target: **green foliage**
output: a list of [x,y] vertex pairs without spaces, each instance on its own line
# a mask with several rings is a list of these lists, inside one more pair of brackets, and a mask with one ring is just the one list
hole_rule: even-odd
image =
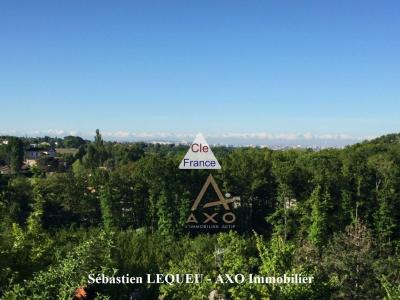
[[109,266],[110,262],[111,237],[104,233],[101,234],[88,240],[83,241],[72,251],[65,257],[59,257],[54,265],[52,265],[46,270],[40,271],[34,274],[30,280],[24,282],[24,284],[16,283],[10,289],[4,293],[3,300],[31,299],[71,299],[75,290],[78,288],[86,285],[88,273],[95,274],[99,272],[112,275],[112,271]]
[[[233,299],[398,299],[400,279],[398,253],[400,237],[400,147],[398,136],[389,136],[343,149],[272,151],[268,149],[215,147],[215,153],[223,166],[223,170],[211,171],[222,191],[241,198],[234,211],[239,225],[238,231],[213,234],[189,233],[185,227],[192,204],[209,173],[203,170],[181,171],[177,167],[188,147],[183,146],[104,142],[98,130],[93,143],[69,136],[63,140],[47,138],[13,140],[10,152],[0,145],[0,159],[14,155],[14,170],[19,170],[21,144],[45,142],[79,148],[78,153],[67,161],[73,168],[59,169],[53,174],[37,171],[0,176],[0,295],[12,299],[70,299],[75,288],[86,285],[87,272],[102,272],[143,276],[147,273],[203,273],[205,279],[200,284],[154,285],[149,284],[120,286],[96,285],[88,287],[111,299],[125,299],[138,288],[143,299],[154,299],[161,295],[168,299],[206,299],[212,290]],[[312,284],[235,284],[217,282],[218,274],[226,274],[271,276],[298,273],[316,278]]]
[[321,186],[318,185],[312,193],[310,198],[311,208],[311,223],[309,231],[309,237],[310,241],[320,249],[326,244],[328,219],[327,210],[328,203],[330,202],[330,196],[327,190],[324,194],[325,195],[321,195]]
[[175,230],[174,226],[176,222],[174,219],[174,204],[171,200],[171,196],[165,191],[162,191],[158,198],[157,204],[158,226],[158,230],[161,234],[167,236],[174,234]]
[[390,282],[386,277],[382,277],[381,282],[386,294],[384,299],[387,300],[391,300],[400,299],[400,284],[395,285]]
[[216,236],[199,235],[194,239],[182,238],[178,246],[179,251],[174,252],[166,268],[162,269],[163,273],[180,274],[204,274],[205,278],[200,284],[191,284],[161,285],[160,290],[160,294],[166,298],[164,299],[203,299],[207,297],[211,290],[215,287],[211,281],[206,280],[215,278],[217,264],[215,254]]
[[109,230],[111,230],[114,226],[114,219],[112,214],[112,210],[113,196],[112,191],[109,185],[107,183],[106,185],[101,187],[100,190],[100,205],[103,223],[104,229],[108,231]]
[[64,136],[63,143],[64,147],[69,148],[78,148],[83,145],[85,144],[85,142],[81,137],[77,136],[66,136],[65,138]]
[[382,286],[385,292],[385,299],[400,299],[400,258],[399,253],[393,253],[392,255],[378,259],[376,261],[374,265],[374,271]]
[[374,273],[373,265],[375,257],[373,245],[373,240],[367,227],[362,223],[357,220],[353,224],[348,226],[345,232],[337,234],[334,236],[325,253],[323,267],[329,275],[333,286],[335,287],[334,295],[335,299],[373,299],[381,294],[378,284],[378,280]]
[[261,260],[260,274],[269,274],[275,276],[281,275],[287,270],[289,270],[291,266],[293,253],[295,248],[293,244],[285,241],[279,236],[274,236],[271,240],[269,244],[266,244],[260,236],[256,234],[257,247]]
[[21,139],[15,137],[11,137],[8,139],[7,150],[8,155],[7,159],[11,169],[14,172],[19,172],[22,166],[24,157],[24,145]]
[[[219,274],[243,274],[246,278],[256,270],[260,263],[254,239],[246,238],[232,231],[228,233],[222,233],[218,235],[217,244],[215,253],[217,264]],[[230,295],[234,299],[259,299],[261,295],[258,290],[256,285],[246,282],[240,285],[231,283],[227,284],[217,284],[216,289],[226,295]]]
[[102,137],[98,129],[97,128],[94,143],[89,144],[88,146],[86,155],[83,157],[83,161],[85,165],[89,168],[94,169],[103,166],[103,164],[107,159],[108,154],[107,153]]
[[266,219],[273,227],[273,235],[281,236],[285,241],[288,237],[292,237],[295,231],[297,226],[297,208],[290,204],[295,204],[296,200],[293,193],[288,185],[284,183],[279,183],[278,189],[277,200],[275,204],[275,211],[271,214],[266,217]]

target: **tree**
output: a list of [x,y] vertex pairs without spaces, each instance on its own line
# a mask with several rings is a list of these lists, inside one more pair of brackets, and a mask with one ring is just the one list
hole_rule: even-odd
[[100,205],[103,223],[104,229],[108,231],[114,227],[114,220],[112,210],[112,192],[111,188],[108,183],[106,185],[100,188]]
[[8,151],[7,147],[8,148],[6,144],[0,144],[0,166],[5,165],[7,163],[8,159]]
[[278,187],[278,192],[277,199],[275,203],[275,211],[270,215],[266,217],[267,221],[272,224],[273,228],[273,234],[281,236],[285,241],[287,240],[289,235],[292,235],[296,228],[295,224],[296,220],[296,216],[295,207],[290,204],[294,202],[294,196],[289,186],[284,183],[280,183]]
[[194,238],[182,237],[178,243],[176,251],[170,258],[168,265],[162,270],[164,274],[168,273],[173,274],[204,274],[203,280],[198,284],[175,284],[171,285],[165,284],[160,286],[160,295],[165,297],[165,299],[206,299],[210,292],[215,288],[215,284],[213,284],[217,271],[215,257],[216,235],[200,235]]
[[[107,274],[108,276],[113,275],[112,264],[110,252],[112,245],[112,237],[101,231],[100,234],[92,236],[89,240],[84,241],[64,257],[58,257],[57,262],[47,268],[36,273],[22,284],[18,283],[12,285],[4,294],[2,299],[6,300],[29,299],[72,299],[75,290],[80,287],[86,287],[88,281],[87,274],[98,274],[99,272]],[[95,299],[110,299],[104,297],[100,294]]]
[[94,169],[99,167],[103,165],[103,164],[107,159],[107,152],[101,135],[99,129],[96,129],[96,134],[94,140],[94,142],[89,144],[88,146],[86,155],[84,157],[84,164],[88,167],[92,169]]
[[328,222],[327,210],[327,206],[330,201],[330,197],[328,191],[321,195],[321,187],[319,184],[314,190],[310,198],[311,212],[311,224],[309,230],[309,239],[317,248],[321,249],[325,244],[327,240],[328,236],[327,228]]
[[374,249],[373,247],[374,243],[370,233],[365,224],[356,219],[355,222],[347,227],[344,233],[335,234],[324,255],[323,268],[326,270],[335,286],[334,299],[377,299],[382,292],[379,287],[378,281],[374,274],[373,264],[375,259]]
[[[278,277],[287,274],[300,273],[305,276],[314,276],[308,270],[295,266],[294,263],[295,245],[293,243],[285,241],[282,237],[277,235],[273,236],[270,242],[266,243],[260,236],[256,235],[256,243],[261,261],[261,265],[259,267],[259,274],[265,276],[271,276]],[[277,284],[257,285],[257,288],[260,292],[261,296],[256,299],[322,299],[321,290],[317,287],[319,283],[314,282],[310,284]]]
[[399,192],[399,188],[400,180],[398,179],[400,172],[396,166],[395,157],[387,153],[380,153],[372,156],[368,159],[368,164],[375,172],[375,187],[374,192],[376,199],[377,209],[373,215],[375,228],[377,235],[380,251],[382,251],[384,247],[389,245],[399,225],[395,217],[399,216],[398,210],[400,209]]
[[69,148],[78,148],[83,145],[85,144],[85,142],[81,137],[77,136],[67,136],[63,138],[64,147]]
[[178,226],[178,232],[183,233],[185,232],[185,227],[187,220],[188,217],[190,213],[191,205],[192,200],[188,191],[186,191],[179,197],[178,198]]
[[13,273],[13,277],[18,281],[28,278],[32,273],[42,268],[50,262],[50,252],[54,243],[47,232],[43,228],[42,223],[44,200],[38,189],[34,188],[33,191],[34,197],[32,205],[32,210],[24,225],[20,225],[17,223],[12,223],[10,227],[7,228],[10,232],[12,243],[7,255],[12,257],[12,262],[9,266]]
[[[218,234],[217,243],[214,253],[216,261],[216,270],[217,276],[223,274],[242,274],[246,277],[253,273],[259,266],[260,261],[254,239],[244,237],[235,232],[231,231],[228,233],[222,233]],[[217,291],[230,296],[234,299],[260,299],[261,295],[256,285],[245,282],[241,285],[225,283],[216,285]]]
[[8,152],[8,162],[12,171],[16,173],[20,170],[23,164],[24,156],[24,145],[21,139],[19,138],[14,137],[10,137],[8,140],[7,150]]
[[163,190],[160,194],[156,204],[157,208],[158,223],[157,228],[159,233],[164,236],[170,236],[174,234],[175,230],[175,225],[177,222],[177,220],[174,220],[174,210],[176,210],[171,200],[172,200],[170,194]]
[[237,210],[238,219],[241,228],[250,232],[253,228],[260,232],[266,230],[267,224],[265,221],[265,216],[270,213],[274,205],[274,194],[276,188],[272,172],[272,164],[271,151],[267,149],[262,149],[244,148],[242,149],[237,149],[225,156],[221,162],[224,167],[222,170],[221,178],[224,182],[224,189],[232,195],[240,197],[240,206]]

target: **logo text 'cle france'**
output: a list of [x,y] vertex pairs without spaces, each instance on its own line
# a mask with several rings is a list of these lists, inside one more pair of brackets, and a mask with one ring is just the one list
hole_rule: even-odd
[[195,138],[188,151],[179,166],[179,169],[222,169],[218,161],[214,155],[210,147],[201,133],[199,133]]

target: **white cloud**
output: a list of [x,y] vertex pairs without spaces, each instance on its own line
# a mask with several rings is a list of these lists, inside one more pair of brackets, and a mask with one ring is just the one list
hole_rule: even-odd
[[[212,133],[208,134],[203,132],[207,139],[211,139],[215,142],[228,143],[231,141],[248,141],[253,143],[285,141],[289,143],[297,141],[315,142],[320,141],[336,141],[341,142],[352,141],[354,142],[371,139],[377,137],[369,135],[363,136],[352,135],[344,133],[334,133],[314,134],[309,132],[303,133],[285,132],[281,133],[261,132],[234,132]],[[102,136],[108,140],[130,140],[135,141],[139,140],[150,141],[158,140],[181,141],[191,141],[197,133],[193,132],[144,132],[140,132],[117,130],[119,131],[101,131]],[[33,136],[43,136],[45,135],[61,137],[68,135],[77,135],[89,139],[93,139],[94,132],[83,132],[71,130],[55,129],[50,129],[46,130],[32,130],[23,132],[14,130],[10,131],[0,131],[0,134],[4,135]]]
[[307,140],[312,140],[314,138],[313,134],[309,133],[304,133],[306,134],[303,134],[304,139]]
[[[59,129],[47,129],[49,130],[45,131],[48,135],[57,136],[59,137],[67,135],[67,132],[65,130]],[[40,134],[40,130],[38,133]]]

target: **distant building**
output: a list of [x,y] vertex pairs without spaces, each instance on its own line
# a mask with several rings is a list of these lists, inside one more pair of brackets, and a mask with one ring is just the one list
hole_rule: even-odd
[[223,300],[227,299],[225,295],[218,292],[218,290],[212,290],[208,296],[208,299],[211,300]]
[[42,154],[47,156],[50,157],[55,158],[56,156],[56,150],[52,148],[47,149],[49,150],[42,151]]
[[289,209],[297,207],[297,200],[295,199],[289,199],[287,196],[285,199],[285,209]]
[[51,144],[50,146],[50,143],[46,142],[42,142],[38,144],[38,147],[41,148],[47,148],[45,149],[50,148]]
[[11,168],[7,165],[3,165],[5,166],[0,166],[0,174],[11,174]]
[[[49,145],[45,145],[41,144],[40,145],[34,144],[32,144],[26,149],[25,154],[25,163],[30,166],[36,165],[36,160],[44,156],[52,158],[56,158],[56,153],[55,149],[50,147]],[[45,148],[42,146],[46,146]]]
[[25,164],[30,167],[37,165],[37,159],[25,159]]
[[241,198],[238,196],[234,196],[232,199],[234,200],[233,205],[234,208],[236,209],[240,207],[241,207]]
[[30,146],[25,152],[25,159],[28,160],[35,160],[39,158],[40,156],[41,150],[39,148],[32,145],[30,145]]

